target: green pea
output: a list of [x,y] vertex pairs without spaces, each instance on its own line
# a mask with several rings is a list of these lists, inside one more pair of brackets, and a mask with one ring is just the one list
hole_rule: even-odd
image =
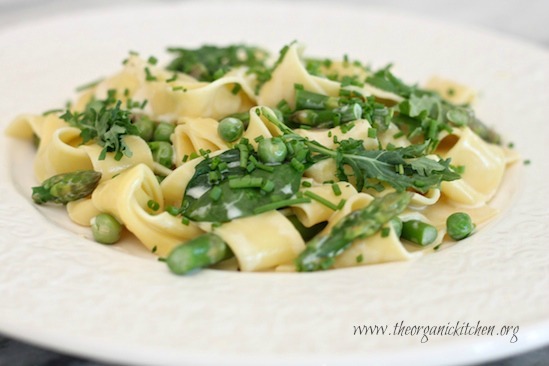
[[229,142],[233,142],[239,139],[242,135],[244,131],[244,126],[243,122],[239,119],[234,117],[227,117],[220,121],[218,125],[217,131],[219,135],[224,141]]
[[424,246],[433,243],[437,237],[438,233],[437,229],[433,226],[427,223],[423,222],[419,220],[410,220],[402,223],[402,230],[401,237],[412,242]]
[[173,165],[173,149],[172,145],[168,142],[160,141],[153,141],[148,144],[151,150],[154,161],[166,167],[171,169]]
[[146,116],[138,116],[136,120],[135,120],[133,124],[137,127],[139,131],[139,135],[142,139],[146,141],[150,141],[153,137],[155,128],[155,124],[151,119]]
[[475,227],[472,221],[470,216],[466,213],[461,212],[457,212],[449,216],[446,221],[446,226],[448,235],[454,240],[461,240],[469,236],[473,231]]
[[164,122],[159,122],[154,131],[153,138],[154,141],[159,141],[170,142],[170,138],[175,129],[175,127],[173,124]]
[[265,163],[280,163],[284,161],[287,155],[287,149],[286,145],[282,139],[274,137],[276,138],[261,139],[258,144],[258,155],[261,160]]
[[96,241],[103,244],[113,244],[117,242],[120,238],[122,229],[122,226],[111,214],[101,213],[92,219],[91,226],[93,236]]

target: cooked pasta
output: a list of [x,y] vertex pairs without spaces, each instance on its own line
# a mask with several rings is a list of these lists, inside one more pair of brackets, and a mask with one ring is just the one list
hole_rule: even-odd
[[38,115],[25,114],[15,119],[6,132],[13,137],[38,140],[33,172],[41,185],[32,188],[35,203],[66,203],[69,218],[79,225],[90,226],[95,239],[103,244],[118,240],[121,224],[149,250],[165,261],[174,273],[183,274],[208,266],[233,267],[241,271],[310,271],[407,260],[435,251],[443,243],[463,239],[499,213],[489,205],[502,183],[507,165],[517,160],[517,154],[501,145],[500,137],[476,118],[470,106],[476,96],[472,89],[441,78],[433,78],[424,88],[408,85],[393,75],[389,67],[374,71],[358,62],[303,58],[301,46],[294,42],[283,48],[274,63],[261,48],[238,45],[226,47],[205,46],[195,50],[169,49],[177,55],[167,67],[159,66],[155,57],[144,59],[133,52],[124,62],[123,70],[83,90],[71,108]]

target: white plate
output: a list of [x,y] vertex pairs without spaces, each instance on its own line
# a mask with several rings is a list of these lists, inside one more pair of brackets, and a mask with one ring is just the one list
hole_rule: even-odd
[[[37,210],[28,198],[32,179],[30,145],[1,136],[0,217],[0,332],[50,348],[103,360],[140,364],[193,364],[226,365],[285,364],[305,365],[375,363],[436,364],[487,360],[525,351],[549,342],[549,274],[548,175],[549,57],[546,51],[480,30],[469,30],[424,19],[405,17],[367,8],[311,4],[193,3],[179,5],[129,8],[66,16],[16,27],[0,34],[1,128],[20,112],[39,112],[62,105],[78,85],[116,71],[129,49],[160,56],[166,62],[163,50],[168,45],[197,46],[204,43],[246,42],[262,45],[274,50],[296,38],[306,44],[308,55],[337,57],[346,53],[379,66],[394,60],[397,73],[409,80],[424,80],[432,74],[444,75],[481,90],[478,115],[513,141],[523,156],[534,161],[528,168],[518,164],[511,170],[497,202],[505,209],[498,221],[455,246],[416,261],[309,274],[230,273],[208,270],[189,277],[173,277],[162,263],[98,245],[74,233],[74,226],[49,221],[45,216],[59,217],[57,210]],[[446,325],[460,321],[495,326],[494,336],[431,336],[425,344],[420,336],[353,336],[355,325],[389,325],[388,333],[401,320],[407,325]],[[512,344],[509,336],[495,335],[503,325],[519,326],[518,341]]]

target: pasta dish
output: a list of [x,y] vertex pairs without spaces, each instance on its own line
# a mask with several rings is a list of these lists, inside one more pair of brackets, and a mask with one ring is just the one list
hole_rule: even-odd
[[209,267],[247,271],[312,271],[407,260],[438,250],[441,245],[467,238],[498,213],[489,205],[502,181],[507,165],[519,159],[512,149],[502,146],[500,135],[477,119],[471,107],[476,95],[472,89],[437,76],[421,87],[407,84],[393,74],[390,66],[375,70],[346,56],[340,60],[303,58],[301,46],[295,42],[283,47],[276,61],[262,48],[241,45],[168,49],[175,56],[165,68],[152,56],[147,58],[131,52],[118,73],[80,88],[78,98],[64,109],[18,116],[6,130],[10,136],[32,140],[36,145],[34,171],[38,185],[31,190],[35,204],[64,204],[72,222],[88,227],[97,243],[116,244],[124,230],[130,233],[178,275]]

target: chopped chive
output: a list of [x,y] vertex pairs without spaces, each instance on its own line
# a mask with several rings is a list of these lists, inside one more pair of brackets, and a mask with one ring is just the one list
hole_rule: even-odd
[[305,203],[309,203],[312,201],[308,198],[302,197],[304,198],[299,198],[283,200],[278,201],[267,204],[263,206],[258,207],[254,209],[254,214],[258,214],[273,210],[292,205],[295,205]]
[[174,73],[172,77],[166,80],[167,83],[173,82],[177,80],[177,78],[178,78],[176,73]]
[[350,97],[351,95],[351,91],[346,89],[340,89],[339,94],[339,96],[344,97]]
[[229,179],[229,187],[233,189],[250,188],[261,188],[264,183],[264,178],[254,177],[249,176],[251,175],[247,175],[242,177],[237,178]]
[[62,109],[50,109],[52,110],[48,110],[42,113],[42,116],[46,116],[50,114],[64,112],[64,110]]
[[274,181],[270,180],[265,180],[261,187],[261,190],[265,192],[269,193],[273,191],[275,187],[275,185]]
[[156,81],[157,79],[153,74],[152,76],[150,69],[147,67],[145,67],[146,81]]
[[98,84],[104,79],[102,78],[97,80],[96,80],[83,85],[77,87],[75,91],[80,92],[94,87]]
[[361,254],[356,257],[356,262],[359,263],[363,262],[363,254]]
[[249,159],[253,164],[253,168],[255,169],[256,168],[269,172],[273,172],[274,170],[275,169],[271,166],[269,166],[258,161],[257,160],[254,156],[250,156]]
[[265,171],[270,173],[274,172],[274,168],[272,166],[266,165],[262,163],[258,162],[256,162],[255,165],[257,168]]
[[160,208],[160,204],[157,202],[153,200],[149,200],[147,203],[148,208],[149,208],[154,211],[156,211]]
[[189,225],[190,221],[189,218],[188,218],[184,216],[183,216],[181,221],[183,225]]
[[148,102],[148,100],[146,99],[144,100],[143,101],[139,107],[140,109],[144,109]]
[[187,161],[189,159],[189,155],[184,155],[182,159],[182,161],[183,163]]
[[219,172],[215,171],[210,171],[208,174],[208,179],[209,183],[214,183],[218,182],[221,178],[221,176]]
[[175,207],[170,205],[171,206],[166,207],[166,212],[169,212],[167,213],[173,216],[176,216],[180,214],[180,208]]
[[340,210],[344,207],[345,203],[347,202],[346,199],[342,199],[338,204],[337,209]]
[[509,149],[513,149],[514,147],[514,143],[513,142],[509,142],[507,146]]
[[207,149],[207,150],[202,149],[204,148],[200,148],[199,151],[200,155],[205,158],[208,158],[210,153],[211,153],[211,150]]
[[302,84],[296,83],[294,85],[294,89],[297,90],[304,90],[304,86]]
[[147,61],[148,63],[152,65],[156,65],[158,61],[158,59],[156,57],[152,56],[150,56]]
[[311,187],[312,185],[311,183],[307,181],[303,181],[302,184],[303,187]]
[[343,134],[345,134],[347,133],[355,127],[355,123],[353,122],[349,122],[351,123],[347,123],[340,126],[340,129]]
[[185,92],[188,90],[182,86],[175,86],[177,87],[172,87],[172,91],[180,91]]
[[152,249],[151,251],[152,253],[156,253],[157,249],[157,248],[156,244]]
[[290,162],[290,164],[295,170],[299,172],[303,172],[305,169],[305,167],[303,163],[302,163],[294,157]]
[[400,131],[396,133],[393,136],[393,138],[397,139],[404,136],[405,135],[404,132]]
[[215,156],[217,157],[214,157],[209,165],[209,167],[211,170],[215,170],[220,162],[221,161],[219,157]]
[[235,95],[239,93],[241,89],[242,88],[240,84],[236,83],[238,84],[235,84],[231,91],[232,94]]
[[220,172],[224,172],[228,170],[228,165],[227,163],[222,161],[218,165],[218,169]]
[[342,193],[340,188],[338,184],[334,183],[331,186],[333,191],[336,196],[340,196]]
[[306,191],[305,190],[304,195],[316,201],[330,209],[335,211],[338,210],[338,206],[327,200],[323,197],[311,191]]
[[529,159],[524,160],[524,165],[530,165],[531,164],[531,160]]
[[209,195],[211,199],[215,202],[217,202],[221,197],[222,193],[222,189],[218,186],[214,186],[211,190]]
[[249,151],[248,146],[244,144],[241,144],[237,145],[240,152],[240,167],[242,168],[246,168],[248,163]]
[[368,137],[371,138],[376,138],[377,136],[377,129],[373,128],[369,128],[368,131]]
[[384,238],[389,236],[390,230],[388,227],[385,227],[381,229],[381,237],[383,237]]

